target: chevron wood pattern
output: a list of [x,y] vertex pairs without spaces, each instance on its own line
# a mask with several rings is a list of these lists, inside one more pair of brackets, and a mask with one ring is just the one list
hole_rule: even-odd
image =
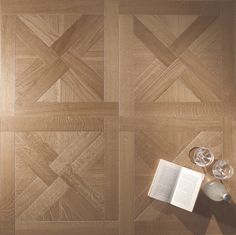
[[235,208],[236,194],[235,176],[225,183],[233,198],[233,204],[213,203],[200,193],[194,212],[189,213],[146,196],[159,159],[163,158],[184,166],[199,170],[189,159],[189,151],[196,146],[206,146],[212,150],[216,158],[227,158],[236,167],[236,147],[235,32],[235,20],[236,6],[234,0],[167,0],[49,0],[1,0],[1,41],[0,116],[0,235],[88,235],[191,235],[236,234],[236,212]]

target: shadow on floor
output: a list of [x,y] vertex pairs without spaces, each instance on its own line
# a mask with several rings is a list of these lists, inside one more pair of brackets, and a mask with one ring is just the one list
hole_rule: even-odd
[[[194,209],[193,213],[190,214],[189,212],[181,210],[182,209],[176,208],[174,210],[174,214],[185,227],[195,235],[206,235],[211,220],[213,216],[218,224],[215,227],[219,227],[222,234],[236,234],[236,204],[233,202],[227,203],[229,202],[215,202],[206,197],[203,192],[200,192],[199,196]],[[214,228],[214,225],[210,229],[212,233],[217,233],[218,228]]]

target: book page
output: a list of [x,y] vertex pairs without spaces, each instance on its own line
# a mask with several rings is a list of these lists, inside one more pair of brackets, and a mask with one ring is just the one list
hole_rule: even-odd
[[173,194],[174,190],[181,168],[181,167],[175,164],[161,159],[158,166],[153,180],[149,191],[148,196],[165,202],[170,202]]
[[198,172],[182,167],[179,176],[174,193],[172,198],[171,203],[172,204],[183,209],[190,211],[194,210],[193,209],[198,195],[204,175]]

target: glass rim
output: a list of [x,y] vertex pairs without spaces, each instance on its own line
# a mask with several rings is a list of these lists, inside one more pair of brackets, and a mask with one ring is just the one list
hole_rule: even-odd
[[[213,154],[209,148],[205,147],[194,147],[189,151],[196,151],[194,152],[192,157],[195,164],[201,167],[206,167],[210,165],[214,162],[215,158],[214,154]],[[195,156],[197,153],[198,152],[202,151],[200,150],[207,150],[211,156],[212,158],[209,162],[203,165],[202,163],[202,165],[197,162],[194,160]]]
[[[235,171],[232,165],[228,159],[219,159],[216,161],[215,162],[212,167],[212,173],[214,176],[216,178],[220,180],[226,180],[231,178],[235,173]],[[215,173],[214,175],[214,170],[217,170],[215,169],[217,164],[219,164],[219,162],[223,162],[227,164],[228,164],[232,171],[232,172],[229,176],[223,177],[217,176]]]

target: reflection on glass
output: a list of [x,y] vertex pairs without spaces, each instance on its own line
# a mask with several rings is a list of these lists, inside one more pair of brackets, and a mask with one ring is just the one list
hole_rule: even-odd
[[220,160],[216,161],[212,168],[213,175],[217,178],[222,180],[224,179],[228,179],[232,177],[234,173],[234,169],[233,168],[229,163],[227,160]]
[[211,151],[207,148],[203,147],[196,147],[195,149],[194,147],[193,154],[193,159],[194,163],[201,167],[205,167],[211,164],[214,160],[214,156]]

